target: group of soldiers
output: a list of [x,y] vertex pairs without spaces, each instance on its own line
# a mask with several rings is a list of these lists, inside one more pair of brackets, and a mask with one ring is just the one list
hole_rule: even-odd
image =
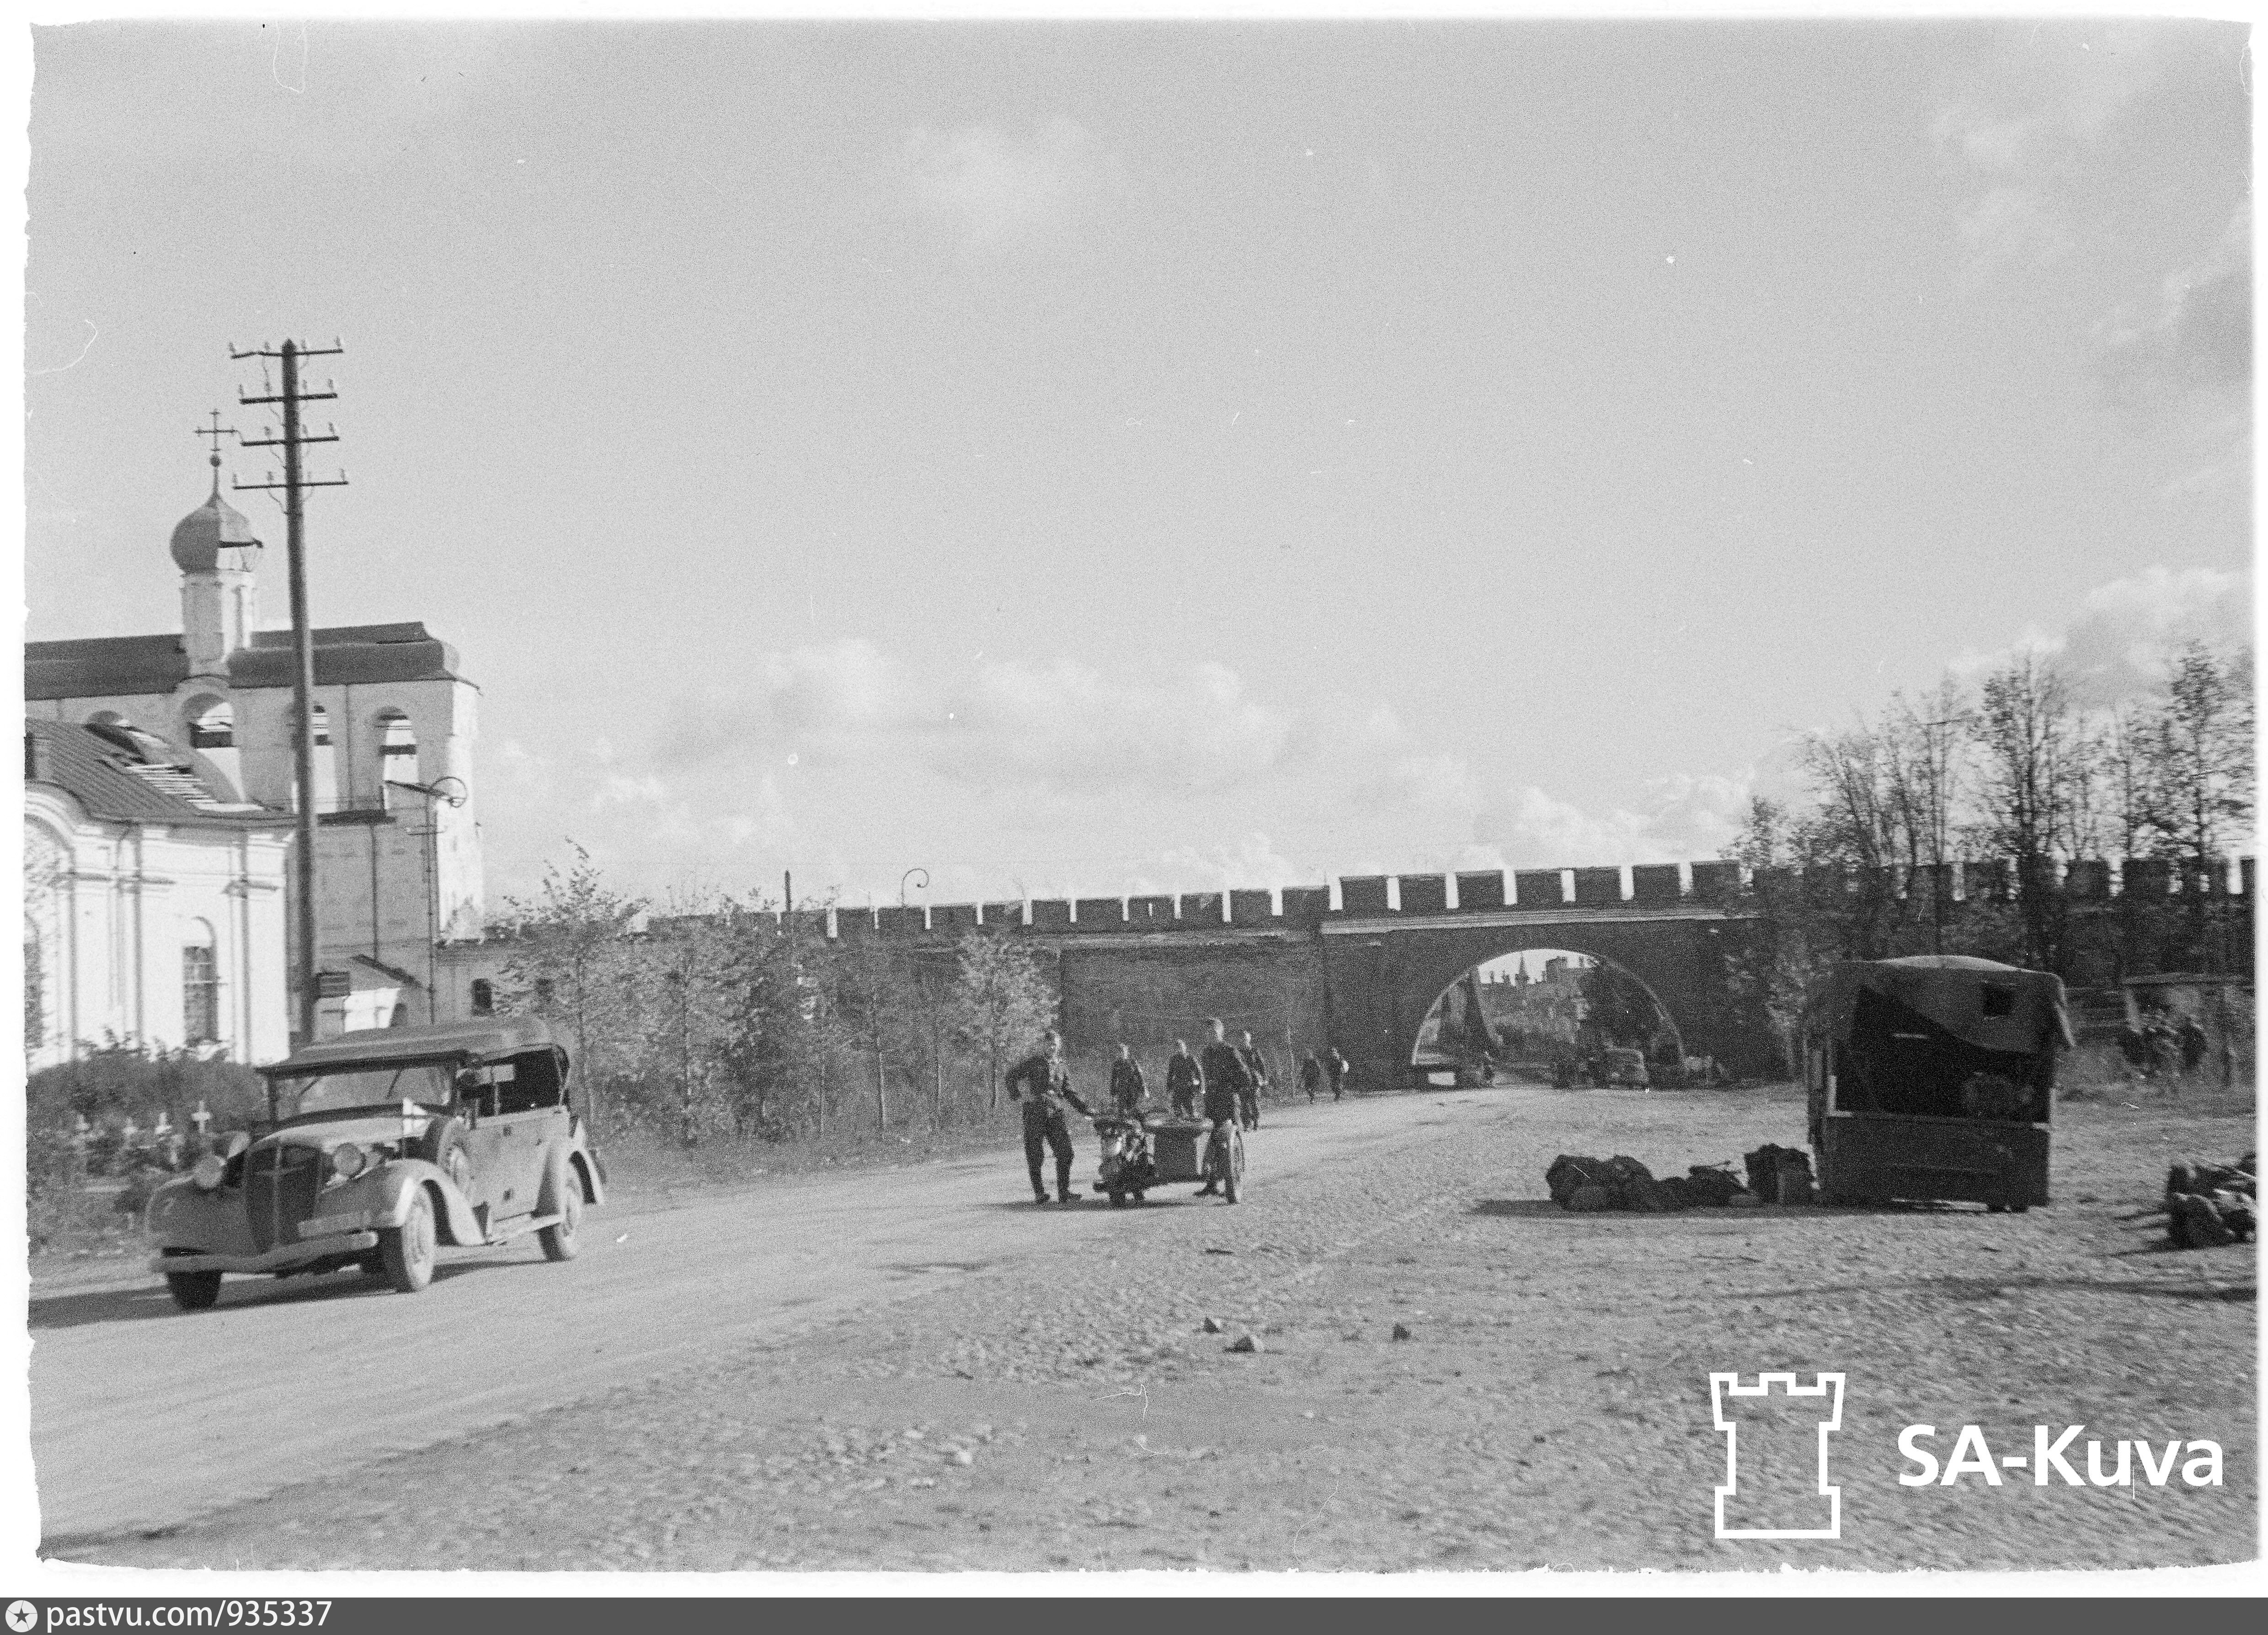
[[2120,1029],[2118,1046],[2130,1069],[2139,1078],[2149,1079],[2194,1075],[2203,1067],[2209,1048],[2209,1038],[2197,1017],[2183,1013],[2177,1021],[2169,1021],[2161,1012],[2147,1014],[2139,1027],[2130,1023]]
[[[1217,1017],[1207,1021],[1209,1039],[1200,1053],[1192,1055],[1185,1039],[1177,1040],[1166,1070],[1166,1091],[1174,1118],[1200,1117],[1212,1129],[1233,1121],[1249,1131],[1260,1126],[1260,1094],[1271,1081],[1267,1063],[1248,1029],[1235,1045],[1227,1042],[1226,1023]],[[1025,1154],[1035,1204],[1051,1202],[1044,1177],[1045,1159],[1052,1152],[1056,1172],[1055,1202],[1066,1205],[1079,1200],[1071,1183],[1073,1153],[1065,1108],[1091,1118],[1096,1114],[1072,1089],[1059,1031],[1049,1029],[1038,1049],[1012,1068],[1005,1081],[1010,1097],[1021,1104]],[[1110,1070],[1111,1111],[1126,1118],[1150,1110],[1147,1080],[1130,1046],[1121,1042]],[[1300,1064],[1300,1085],[1312,1103],[1327,1082],[1335,1101],[1344,1094],[1350,1065],[1335,1046],[1323,1057],[1310,1049]],[[1217,1184],[1210,1181],[1199,1195],[1214,1192]]]

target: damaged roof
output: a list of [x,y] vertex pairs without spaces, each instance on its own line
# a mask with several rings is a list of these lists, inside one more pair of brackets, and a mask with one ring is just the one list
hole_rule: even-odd
[[195,770],[188,755],[150,733],[116,726],[82,725],[45,719],[26,719],[26,784],[48,784],[68,792],[92,818],[132,823],[193,824],[275,828],[290,823],[289,814],[251,803],[232,800],[207,784]]

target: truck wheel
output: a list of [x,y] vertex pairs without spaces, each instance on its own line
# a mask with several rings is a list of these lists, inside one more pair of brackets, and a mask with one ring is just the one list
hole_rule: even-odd
[[430,1194],[421,1187],[414,1195],[403,1226],[379,1232],[379,1252],[385,1273],[394,1291],[410,1294],[424,1288],[432,1278],[437,1251],[437,1239]]
[[571,1162],[562,1178],[559,1204],[560,1218],[555,1225],[539,1229],[538,1239],[546,1258],[556,1263],[573,1259],[578,1252],[577,1234],[584,1204],[582,1184]]
[[166,1274],[166,1281],[170,1293],[176,1305],[184,1311],[207,1310],[216,1304],[221,1286],[223,1274],[217,1270]]

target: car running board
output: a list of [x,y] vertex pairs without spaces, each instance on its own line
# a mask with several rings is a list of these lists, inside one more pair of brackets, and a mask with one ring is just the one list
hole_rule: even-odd
[[499,1245],[520,1235],[556,1225],[563,1218],[562,1214],[556,1213],[521,1218],[490,1229],[484,1246]]

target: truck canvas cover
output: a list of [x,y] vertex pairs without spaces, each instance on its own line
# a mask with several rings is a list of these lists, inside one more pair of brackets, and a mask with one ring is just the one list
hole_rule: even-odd
[[1808,1001],[1809,1027],[1845,1042],[1852,1040],[1862,994],[1888,998],[1958,1040],[1985,1050],[2030,1055],[2052,1043],[2064,1049],[2076,1047],[2060,977],[1965,955],[1923,955],[1875,961],[1850,961],[1836,964]]
[[1806,1033],[1834,1041],[1838,1063],[1837,1103],[1840,1110],[1929,1116],[1998,1116],[2044,1122],[2051,1101],[2055,1052],[2074,1045],[2061,981],[2055,976],[1967,956],[1930,955],[1836,965],[1815,986],[1806,1008]]

